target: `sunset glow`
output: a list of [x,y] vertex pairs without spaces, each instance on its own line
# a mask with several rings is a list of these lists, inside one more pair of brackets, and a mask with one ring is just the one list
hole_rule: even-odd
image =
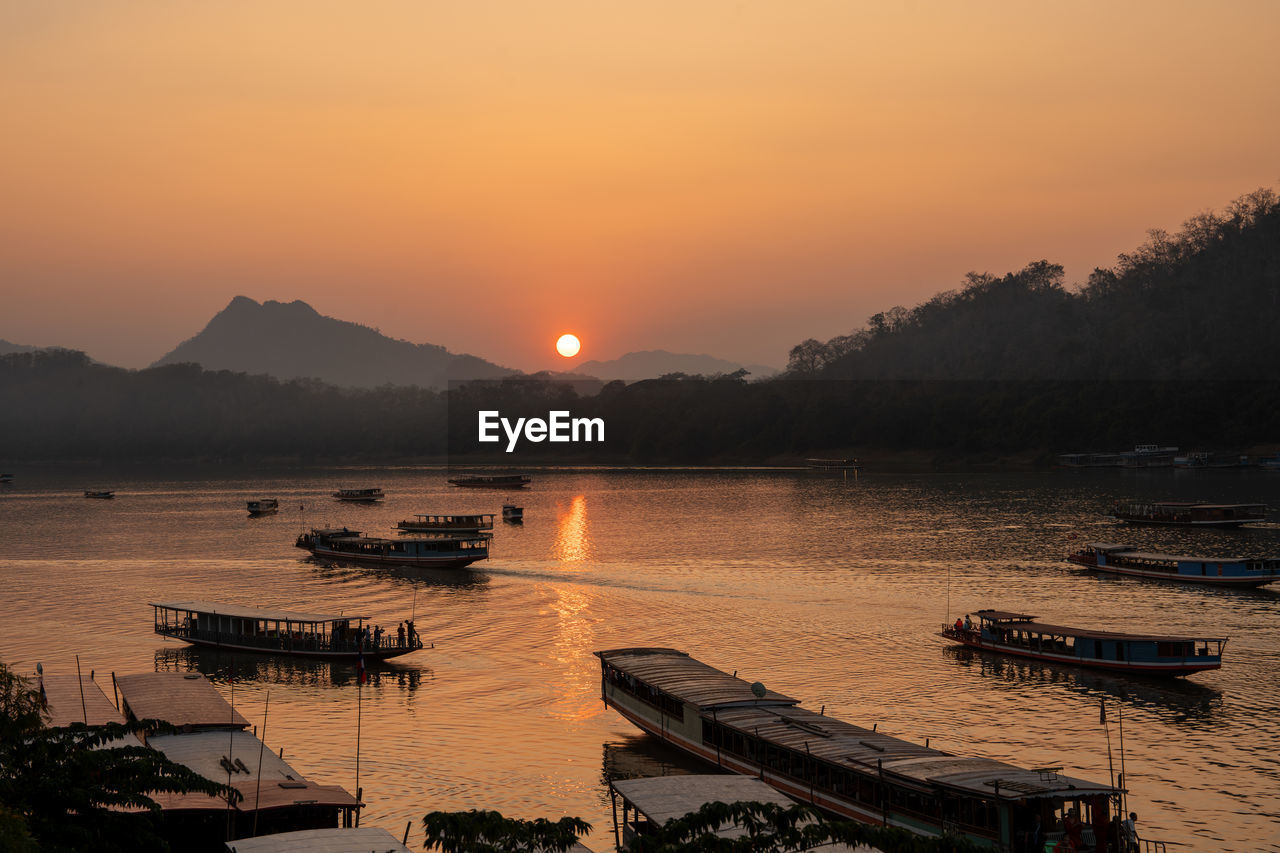
[[580,352],[581,344],[579,338],[572,334],[564,334],[558,338],[556,345],[556,349],[559,354],[566,358],[571,358],[575,356]]

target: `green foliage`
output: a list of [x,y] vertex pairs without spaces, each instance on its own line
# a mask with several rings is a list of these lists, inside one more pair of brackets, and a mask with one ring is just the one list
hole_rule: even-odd
[[238,797],[237,791],[209,780],[138,742],[136,736],[172,732],[172,727],[154,720],[90,727],[79,724],[57,729],[45,728],[38,690],[0,663],[0,801],[9,812],[7,820],[0,814],[0,839],[21,839],[22,829],[35,839],[41,851],[159,851],[167,849],[150,818],[159,808],[150,795],[157,793],[200,793],[222,797]]
[[500,812],[472,810],[465,812],[431,812],[424,816],[425,847],[439,850],[443,853],[509,853],[514,850],[529,853],[562,853],[571,849],[578,839],[590,831],[591,825],[577,818],[566,817],[554,822],[541,818],[529,821],[504,817]]

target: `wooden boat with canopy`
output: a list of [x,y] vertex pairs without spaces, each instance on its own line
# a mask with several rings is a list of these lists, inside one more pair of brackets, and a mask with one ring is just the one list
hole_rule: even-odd
[[482,513],[480,514],[416,514],[414,520],[402,520],[396,525],[400,530],[408,532],[455,533],[474,533],[493,530],[495,513]]
[[1111,516],[1117,520],[1133,524],[1225,528],[1238,527],[1250,522],[1266,520],[1268,508],[1266,504],[1218,504],[1172,501],[1158,502],[1139,502],[1117,503],[1111,509]]
[[154,633],[196,645],[234,651],[310,657],[336,661],[355,662],[361,657],[368,661],[382,660],[410,653],[424,647],[421,638],[411,629],[404,635],[394,632],[375,632],[370,629],[367,616],[322,614],[274,610],[204,601],[154,602]]
[[350,502],[376,502],[384,499],[385,495],[381,488],[341,488],[331,494],[338,500]]
[[393,539],[370,537],[344,527],[328,529],[313,529],[300,535],[294,545],[312,553],[315,557],[392,565],[449,568],[466,566],[473,562],[488,559],[490,534],[421,536]]
[[1268,557],[1255,558],[1183,556],[1141,551],[1126,545],[1110,543],[1091,543],[1066,557],[1067,561],[1100,573],[1132,576],[1148,579],[1231,587],[1257,587],[1280,580],[1280,558]]
[[977,624],[967,617],[943,628],[940,636],[973,648],[1047,661],[1112,670],[1179,676],[1201,671],[1220,668],[1226,638],[1191,637],[1124,633],[1058,626],[1037,622],[1033,615],[985,609],[976,611]]
[[448,479],[448,483],[455,486],[477,488],[518,489],[523,488],[531,482],[531,478],[525,475],[510,474],[504,475],[479,475],[461,476]]

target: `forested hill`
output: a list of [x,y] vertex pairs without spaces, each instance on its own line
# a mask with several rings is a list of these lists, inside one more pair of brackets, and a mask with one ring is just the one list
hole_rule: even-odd
[[1098,380],[1273,379],[1280,357],[1280,203],[1275,192],[1263,188],[1234,202],[1221,214],[1203,213],[1187,221],[1179,234],[1151,231],[1149,241],[1130,254],[1122,254],[1114,268],[1096,269],[1081,288],[1067,290],[1061,266],[1041,260],[1003,277],[970,272],[960,290],[944,292],[911,309],[900,307],[872,316],[864,328],[824,343],[810,339],[791,350],[788,376],[839,379],[1087,379]]

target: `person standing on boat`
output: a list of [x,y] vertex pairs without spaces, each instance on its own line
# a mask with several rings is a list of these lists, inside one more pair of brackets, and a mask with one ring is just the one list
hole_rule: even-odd
[[408,642],[411,647],[415,644],[416,633],[413,620],[406,620],[406,631]]
[[957,617],[954,625],[954,629],[958,634],[963,628],[963,622],[961,618]]
[[406,635],[404,623],[402,621],[398,626],[397,632],[398,640],[398,645],[402,647],[405,645],[405,637]]
[[1131,812],[1126,820],[1122,821],[1121,826],[1121,835],[1124,845],[1123,849],[1124,853],[1138,853],[1139,849],[1139,840],[1136,828],[1136,823],[1137,817],[1136,813]]

